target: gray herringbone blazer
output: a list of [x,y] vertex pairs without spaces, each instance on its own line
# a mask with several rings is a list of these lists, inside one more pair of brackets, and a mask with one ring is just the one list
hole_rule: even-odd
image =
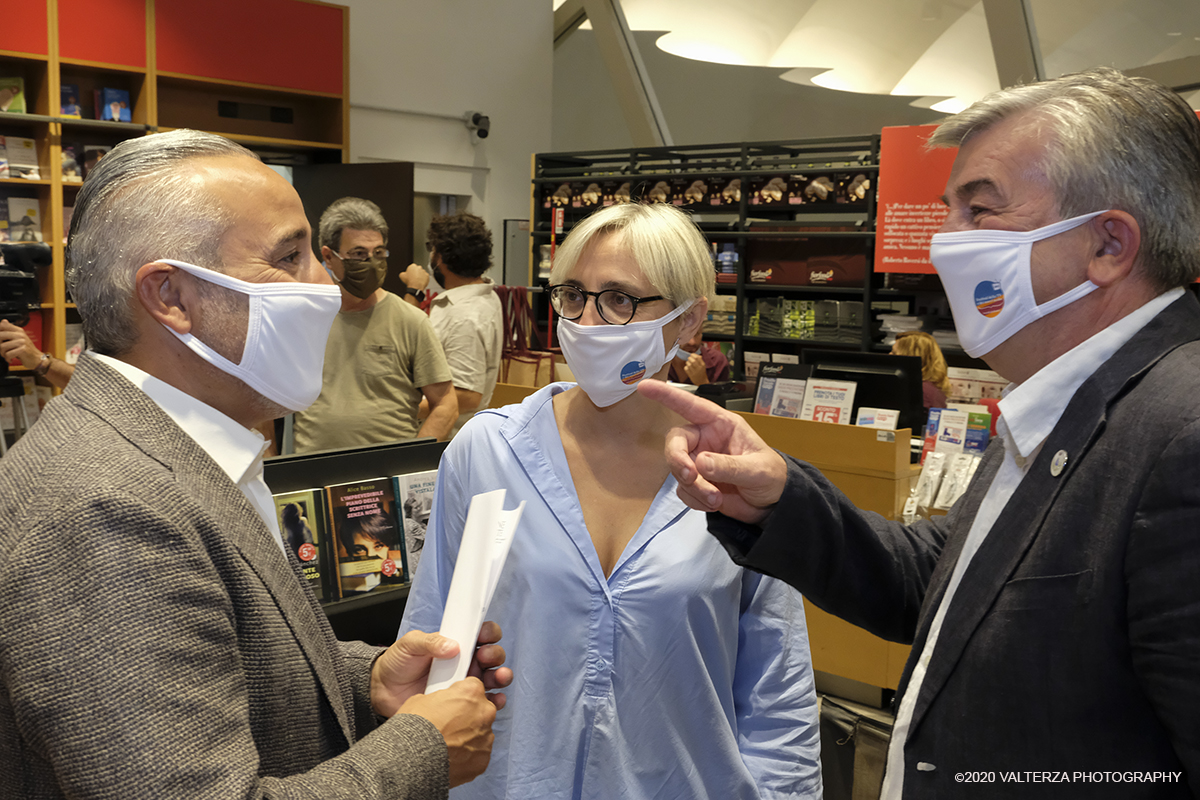
[[314,598],[243,495],[208,455],[139,390],[101,362],[84,356],[64,394],[51,402],[38,422],[0,463],[0,800],[77,797],[161,800],[168,798],[431,798],[447,796],[448,762],[444,741],[429,721],[410,715],[397,716],[376,729],[368,702],[370,664],[379,651],[366,645],[338,643]]

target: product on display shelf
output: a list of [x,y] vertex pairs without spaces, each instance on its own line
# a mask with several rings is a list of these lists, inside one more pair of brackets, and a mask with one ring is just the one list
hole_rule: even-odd
[[18,197],[10,197],[7,204],[10,241],[16,242],[40,242],[44,241],[41,225],[40,203],[36,198]]
[[656,203],[666,203],[671,201],[672,191],[669,183],[665,181],[659,181],[648,191],[646,196],[649,202]]
[[828,176],[823,175],[815,178],[808,182],[805,186],[802,195],[804,202],[812,202],[831,201],[835,198],[836,187],[832,179]]
[[570,186],[572,194],[571,207],[582,209],[592,209],[600,207],[603,193],[599,184],[594,182],[573,182]]
[[773,176],[756,176],[750,180],[750,189],[749,204],[753,206],[780,206],[786,204],[785,200],[788,194],[788,186],[787,177],[780,175]]
[[79,86],[76,84],[63,83],[60,87],[60,112],[61,116],[71,118],[82,118],[82,111],[79,103],[80,97]]
[[810,378],[806,384],[801,419],[840,424],[851,424],[851,416],[854,395],[857,387],[853,382],[828,379],[818,379]]
[[762,363],[770,363],[770,354],[761,352],[747,351],[744,355],[744,364],[745,374],[747,378],[756,378],[759,373],[759,369]]
[[742,182],[740,178],[719,177],[707,179],[708,187],[708,199],[707,204],[711,206],[739,206],[741,199],[741,190]]
[[802,412],[806,383],[812,368],[806,365],[778,363],[763,363],[759,365],[758,380],[755,393],[754,413],[798,419]]
[[896,429],[900,411],[893,409],[888,409],[861,407],[858,411],[855,423],[856,426],[892,430]]
[[32,180],[41,180],[35,139],[25,137],[4,136],[6,158],[8,163],[8,177]]
[[325,602],[340,598],[337,564],[330,546],[322,489],[310,489],[272,495],[284,544],[293,552],[299,561],[306,580],[319,601]]
[[426,531],[432,507],[437,474],[436,469],[408,474],[393,476],[395,495],[400,505],[407,569],[410,581],[415,577],[425,543]]
[[702,179],[697,179],[691,181],[684,190],[682,194],[682,205],[693,205],[703,203],[707,197],[708,189],[707,183]]
[[83,179],[82,176],[82,168],[77,159],[77,147],[74,145],[64,145],[61,149],[61,169],[62,179],[64,183],[81,183]]
[[325,486],[331,540],[336,548],[339,580],[343,597],[371,592],[388,585],[402,583],[406,580],[403,533],[399,521],[393,481],[388,477]]
[[82,178],[85,180],[90,172],[104,155],[112,149],[110,145],[90,144],[83,144],[81,148],[83,159],[80,163]]
[[95,89],[95,101],[98,112],[97,117],[101,120],[123,122],[131,122],[132,118],[129,92],[124,89],[106,88]]
[[23,77],[9,76],[0,78],[0,112],[9,113],[27,113],[27,108],[25,99],[24,82]]

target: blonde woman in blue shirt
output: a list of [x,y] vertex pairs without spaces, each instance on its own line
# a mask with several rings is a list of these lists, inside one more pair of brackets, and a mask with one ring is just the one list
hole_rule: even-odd
[[665,433],[681,420],[633,390],[641,378],[665,378],[678,343],[691,337],[704,321],[714,278],[704,239],[685,214],[667,205],[624,204],[601,210],[576,226],[557,253],[549,289],[563,352],[579,384],[555,383],[536,392],[521,404],[479,412],[450,444],[441,463],[428,536],[401,629],[438,630],[470,499],[474,494],[505,487],[508,508],[525,499],[527,506],[488,614],[505,629],[509,664],[516,677],[496,722],[492,761],[484,775],[450,793],[457,800],[490,798],[609,800],[741,800],[821,797],[817,708],[801,597],[783,584],[735,566],[707,530],[705,516],[680,502],[663,454]]

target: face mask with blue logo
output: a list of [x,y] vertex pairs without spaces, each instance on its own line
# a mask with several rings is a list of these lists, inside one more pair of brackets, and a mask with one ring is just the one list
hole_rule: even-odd
[[665,351],[662,329],[689,309],[692,302],[678,307],[662,318],[623,325],[585,325],[560,318],[558,322],[558,335],[564,356],[580,387],[595,405],[602,408],[613,405],[633,393],[641,379],[655,375],[673,358],[679,347],[678,338],[669,351]]
[[1031,270],[1031,251],[1034,243],[1078,227],[1106,211],[1099,211],[1068,219],[1029,231],[975,230],[935,234],[931,239],[930,256],[945,289],[962,347],[971,357],[978,358],[991,351],[1029,324],[1083,297],[1098,288],[1093,282],[1086,281],[1058,297],[1038,305],[1034,297]]

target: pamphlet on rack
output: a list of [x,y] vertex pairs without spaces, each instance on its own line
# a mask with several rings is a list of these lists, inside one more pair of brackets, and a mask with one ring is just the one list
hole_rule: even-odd
[[430,669],[426,693],[437,691],[465,678],[474,655],[478,634],[498,581],[525,505],[524,500],[513,510],[504,510],[505,489],[474,495],[470,505],[440,629],[441,634],[458,642],[460,647],[459,654],[453,658],[435,660]]
[[859,426],[890,430],[895,430],[898,422],[899,411],[894,409],[861,407],[858,412],[855,424]]
[[841,424],[851,424],[851,415],[856,384],[850,381],[810,378],[806,385],[801,419]]

